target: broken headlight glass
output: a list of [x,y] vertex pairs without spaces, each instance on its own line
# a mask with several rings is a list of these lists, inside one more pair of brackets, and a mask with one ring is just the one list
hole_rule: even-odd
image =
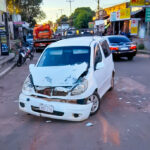
[[22,87],[23,92],[30,92],[28,93],[34,92],[34,88],[32,83],[31,82],[30,76],[28,76],[25,81],[23,85],[23,89]]
[[82,81],[72,90],[71,95],[75,96],[73,95],[79,95],[83,93],[87,90],[88,86],[88,81],[86,79],[82,79]]

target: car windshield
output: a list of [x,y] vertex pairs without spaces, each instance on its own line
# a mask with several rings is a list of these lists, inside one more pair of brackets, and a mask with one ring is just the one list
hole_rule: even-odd
[[62,66],[69,65],[80,64],[86,62],[89,66],[90,60],[90,47],[59,47],[57,48],[50,48],[46,49],[46,50],[42,56],[38,64],[38,67],[51,66]]
[[108,38],[110,43],[127,43],[132,42],[126,37],[110,37]]

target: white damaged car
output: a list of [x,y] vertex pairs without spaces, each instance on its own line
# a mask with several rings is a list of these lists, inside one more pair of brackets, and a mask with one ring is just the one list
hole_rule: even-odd
[[111,52],[105,38],[97,37],[79,37],[77,38],[72,38],[59,41],[48,46],[43,53],[39,59],[36,65],[30,65],[29,70],[30,70],[30,74],[26,79],[23,86],[22,91],[19,97],[19,108],[23,111],[33,115],[51,118],[58,119],[74,121],[80,121],[84,120],[88,118],[90,114],[94,114],[99,110],[100,104],[101,99],[106,92],[114,87],[114,76],[115,72],[114,65]]

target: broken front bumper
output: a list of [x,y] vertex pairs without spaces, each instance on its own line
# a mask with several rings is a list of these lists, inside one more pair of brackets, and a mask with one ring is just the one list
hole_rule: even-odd
[[[65,120],[74,121],[82,121],[88,118],[89,117],[92,105],[92,103],[88,104],[81,105],[79,104],[73,104],[60,102],[50,101],[43,100],[42,98],[39,98],[31,96],[27,96],[23,94],[20,94],[19,99],[19,108],[23,111],[33,115],[45,117],[49,118]],[[51,111],[45,111],[41,110],[41,105],[45,106],[49,106],[53,108],[54,109],[50,112]]]

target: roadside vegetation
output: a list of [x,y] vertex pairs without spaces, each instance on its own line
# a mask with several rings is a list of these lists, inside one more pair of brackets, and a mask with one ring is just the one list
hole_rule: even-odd
[[7,0],[7,6],[8,10],[10,13],[11,14],[20,14],[22,18],[23,21],[30,22],[31,26],[34,26],[36,24],[36,20],[41,20],[45,18],[46,16],[46,14],[42,11],[40,6],[43,1],[44,0]]
[[95,12],[90,9],[92,8],[88,7],[83,7],[79,8],[75,9],[75,10],[71,15],[70,17],[65,16],[67,15],[62,15],[57,21],[57,22],[60,26],[61,23],[68,23],[72,26],[74,26],[74,27],[79,29],[84,28],[88,28],[88,22],[91,22],[93,17],[95,16]]

